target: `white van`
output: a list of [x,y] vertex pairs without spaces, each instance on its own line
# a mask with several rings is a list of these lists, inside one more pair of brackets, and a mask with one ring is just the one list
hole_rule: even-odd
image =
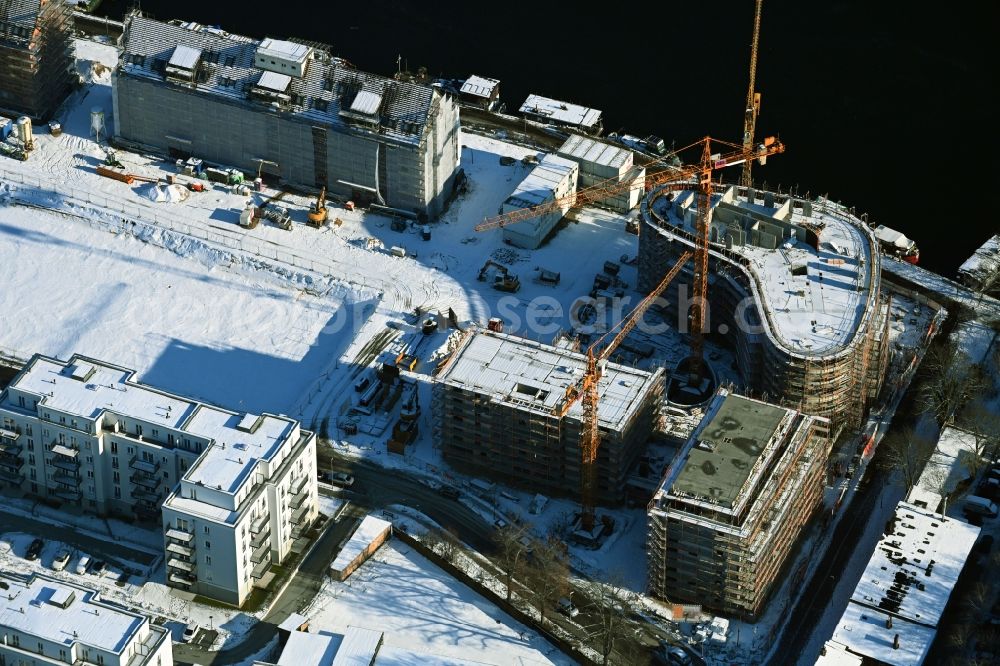
[[964,510],[968,513],[992,518],[997,516],[999,511],[997,505],[986,498],[973,495],[966,498]]

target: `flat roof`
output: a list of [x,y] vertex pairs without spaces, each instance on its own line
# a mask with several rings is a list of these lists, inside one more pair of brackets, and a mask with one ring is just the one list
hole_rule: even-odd
[[[584,354],[501,333],[477,330],[454,352],[453,357],[437,380],[451,386],[484,394],[499,403],[510,404],[540,413],[550,413],[562,400],[568,387],[577,385],[586,371],[586,358]],[[662,372],[652,373],[609,362],[598,384],[599,402],[598,414],[601,426],[614,430],[621,430],[638,409]],[[582,419],[582,401],[576,400],[568,411],[567,418]]]
[[496,79],[481,77],[477,75],[471,75],[463,84],[460,89],[460,93],[470,95],[486,98],[490,98],[493,94],[500,81]]
[[958,273],[983,278],[996,271],[1000,271],[1000,233],[986,240],[969,258],[965,260],[959,268]]
[[882,537],[851,597],[852,602],[891,613],[895,616],[928,626],[937,626],[950,595],[980,532],[980,528],[953,518],[948,518],[902,501],[896,508],[893,532]]
[[264,71],[261,75],[257,83],[258,87],[280,93],[284,93],[288,88],[292,79],[290,75],[269,71]]
[[690,449],[687,459],[671,484],[670,492],[687,494],[708,499],[727,507],[733,507],[756,462],[767,449],[783,421],[793,411],[733,394],[727,394],[716,399],[698,430],[692,435],[697,442]]
[[561,123],[590,128],[600,123],[602,112],[599,110],[545,97],[535,94],[530,94],[520,108],[520,112],[533,114],[551,119]]
[[[183,86],[165,80],[159,65],[165,62],[165,53],[179,45],[201,50],[205,59],[211,56],[213,67],[205,71],[207,79],[198,82],[197,89],[187,91],[196,96],[204,95],[256,109],[270,111],[268,104],[248,98],[248,93],[257,83],[263,70],[255,65],[257,52],[289,60],[302,60],[309,48],[297,43],[269,38],[261,41],[192,23],[164,22],[137,15],[128,18],[120,56],[120,71],[123,76],[142,78],[164,86]],[[325,123],[336,131],[369,134],[372,128],[352,125],[341,115],[342,92],[347,88],[365,90],[384,95],[386,101],[378,111],[378,136],[396,144],[418,145],[423,138],[435,98],[432,86],[401,81],[357,70],[346,61],[323,55],[309,61],[303,77],[293,77],[284,92],[288,95],[287,115],[302,122]]]
[[180,68],[191,70],[195,68],[202,54],[202,50],[183,45],[178,45],[175,48],[169,60],[169,65]]
[[[887,614],[849,602],[833,634],[832,640],[845,646],[852,652],[883,662],[892,666],[921,666],[937,633],[935,628],[895,619],[891,628],[886,627]],[[895,635],[899,635],[899,649],[893,647]]]
[[375,630],[349,626],[335,655],[332,666],[371,666],[383,640],[383,632]]
[[343,636],[338,634],[317,634],[292,630],[277,662],[277,666],[331,666],[343,640]]
[[361,522],[330,566],[334,571],[342,571],[378,538],[392,528],[392,523],[368,514]]
[[[112,653],[121,653],[147,623],[147,619],[135,613],[102,603],[98,591],[60,581],[35,573],[27,581],[0,573],[0,577],[8,586],[0,597],[0,626],[63,646],[70,646],[76,642]],[[31,650],[31,642],[22,638],[22,647]],[[65,608],[55,604],[73,597]]]
[[[735,199],[735,186],[723,195],[712,197],[713,210],[723,206],[756,215],[753,219],[771,219],[800,227],[811,226],[820,229],[818,247],[793,239],[781,239],[776,249],[736,244],[726,249],[746,259],[745,269],[757,276],[756,284],[763,299],[757,305],[766,320],[768,334],[774,337],[779,345],[793,353],[808,356],[828,355],[844,350],[854,339],[869,309],[879,306],[876,296],[870,289],[871,274],[879,265],[874,238],[860,220],[831,204],[809,202],[811,210],[807,216],[802,210],[789,211],[786,206],[788,198],[775,196],[774,207]],[[654,201],[654,212],[669,225],[659,227],[666,234],[675,225],[690,234],[695,233],[693,215],[691,221],[677,213],[693,207],[697,198],[692,191],[686,190],[677,194],[669,211]]]
[[384,645],[377,654],[374,662],[375,666],[412,666],[416,664],[423,666],[490,666],[485,662],[473,661],[450,656],[437,655],[396,646],[388,646]]
[[923,502],[927,504],[927,509],[934,512],[944,495],[953,493],[961,482],[973,476],[972,460],[976,453],[977,438],[973,433],[949,425],[941,431],[937,444],[920,476],[907,497],[910,503]]
[[862,666],[862,657],[849,652],[846,646],[833,640],[825,642],[824,648],[825,653],[821,654],[815,663],[815,666]]
[[525,177],[506,200],[503,204],[519,208],[525,208],[542,204],[554,198],[554,191],[574,170],[578,170],[578,165],[571,160],[555,155],[547,154],[539,162]]
[[271,459],[298,424],[290,418],[271,415],[245,415],[172,395],[134,380],[134,371],[76,355],[66,362],[35,355],[11,384],[11,388],[42,396],[38,408],[43,414],[46,407],[93,421],[106,411],[197,436],[213,442],[184,476],[185,480],[235,493],[259,459]]
[[628,149],[576,134],[572,134],[558,150],[559,154],[565,157],[569,157],[599,165],[620,169],[630,164],[633,158],[632,152]]

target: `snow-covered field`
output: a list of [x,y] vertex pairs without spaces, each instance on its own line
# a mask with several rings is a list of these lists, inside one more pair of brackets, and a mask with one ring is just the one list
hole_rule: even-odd
[[516,664],[568,664],[572,662],[534,632],[517,622],[400,542],[391,539],[344,583],[327,580],[313,603],[303,612],[317,630],[342,632],[350,626],[378,629],[385,632],[385,645],[499,665]]

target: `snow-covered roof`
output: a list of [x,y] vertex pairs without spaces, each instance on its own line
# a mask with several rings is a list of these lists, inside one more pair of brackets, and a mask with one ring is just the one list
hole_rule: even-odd
[[266,38],[260,42],[256,51],[258,56],[280,58],[286,60],[300,62],[306,58],[309,52],[309,47],[299,43],[271,38]]
[[955,583],[980,532],[980,528],[952,518],[948,518],[902,501],[896,508],[894,529],[892,533],[882,537],[852,596],[852,601],[859,604],[882,609],[898,617],[933,627],[938,623]]
[[347,630],[333,660],[333,666],[369,666],[373,663],[375,656],[378,651],[383,639],[383,632],[375,630],[350,626]]
[[520,112],[547,118],[563,124],[573,125],[588,129],[597,126],[601,120],[601,111],[587,107],[549,98],[534,94],[530,94],[520,108]]
[[41,0],[8,0],[0,3],[0,42],[8,41],[20,45],[26,44],[29,40],[35,27],[41,8]]
[[[261,41],[192,23],[162,22],[143,16],[133,16],[128,19],[120,62],[121,74],[156,81],[166,86],[179,85],[164,80],[162,70],[169,52],[179,44],[201,51],[205,79],[197,82],[196,88],[189,89],[192,95],[207,95],[264,110],[270,110],[269,105],[250,99],[249,93],[257,84],[263,70],[255,65],[256,53],[272,51],[284,60],[294,60],[308,49],[300,44],[271,39]],[[287,111],[291,117],[310,123],[324,123],[337,131],[369,133],[373,129],[350,124],[340,112],[349,109],[357,94],[364,90],[381,95],[385,99],[376,117],[380,137],[396,142],[415,145],[421,141],[434,103],[435,92],[431,86],[395,80],[355,69],[343,60],[323,56],[306,61],[304,76],[295,76],[283,92],[287,94]]]
[[[60,581],[44,575],[34,574],[26,579],[0,574],[0,578],[6,585],[0,610],[0,627],[67,647],[78,644],[113,653],[121,653],[139,637],[145,638],[143,630],[149,628],[149,620],[141,615],[103,602],[98,591],[81,586]],[[32,642],[22,636],[22,645],[31,648]]]
[[369,91],[362,90],[356,96],[350,106],[350,110],[359,113],[370,115],[376,114],[383,98],[381,94]]
[[[808,206],[791,206],[793,199],[775,197],[773,205],[752,204],[736,196],[736,187],[731,187],[724,194],[712,196],[713,229],[720,234],[713,241],[713,255],[755,278],[750,286],[765,324],[765,333],[790,354],[805,357],[830,356],[848,351],[865,322],[873,317],[878,305],[880,261],[870,229],[847,210],[827,202],[806,202]],[[665,234],[679,228],[681,242],[694,245],[696,195],[691,191],[681,191],[667,209],[665,197],[643,202],[643,214],[658,221],[657,231]],[[747,242],[725,247],[723,216],[735,221],[742,217],[755,226],[774,225],[775,229],[789,234],[788,226],[818,230],[818,246],[789,237],[774,238],[778,246],[772,249]]]
[[505,200],[504,205],[516,208],[525,208],[542,204],[553,198],[555,189],[578,169],[578,165],[571,160],[547,153],[518,185],[511,195]]
[[825,642],[824,651],[815,662],[815,666],[862,666],[862,657],[849,652],[846,646],[833,640]]
[[317,634],[298,631],[292,631],[281,653],[277,666],[331,666],[340,646],[343,636],[336,634]]
[[962,264],[958,269],[958,273],[980,279],[1000,270],[1000,233],[991,237],[968,258]]
[[977,438],[973,433],[955,427],[949,426],[942,430],[935,449],[924,468],[919,478],[907,497],[907,501],[915,504],[924,503],[929,511],[935,511],[945,495],[953,493],[960,483],[974,475],[970,466],[971,458],[975,455]]
[[[235,494],[258,461],[270,459],[294,432],[298,424],[290,418],[272,415],[253,416],[251,429],[246,415],[186,399],[145,385],[134,380],[134,371],[76,355],[66,362],[35,355],[10,385],[19,391],[40,396],[38,410],[44,416],[47,406],[53,410],[79,416],[86,422],[95,422],[105,411],[208,439],[212,443],[185,475],[184,479]],[[167,439],[165,432],[158,439]]]
[[[480,393],[499,403],[512,404],[524,409],[550,414],[562,402],[567,388],[578,383],[586,370],[586,357],[581,353],[559,348],[510,335],[478,330],[458,348],[437,381],[462,389]],[[620,431],[639,408],[662,374],[662,370],[652,373],[609,362],[598,384],[599,402],[598,414],[601,426]],[[576,400],[566,416],[578,420],[582,417],[581,401]]]
[[384,645],[377,654],[374,662],[374,666],[412,666],[416,664],[423,666],[489,666],[491,662],[473,661],[456,657],[432,654],[426,652],[409,649],[404,647]]
[[264,71],[260,77],[256,85],[261,88],[276,92],[283,93],[287,90],[292,80],[291,76],[271,71]]
[[558,153],[564,157],[609,167],[620,170],[631,166],[633,159],[632,152],[622,147],[606,143],[581,135],[573,134],[567,138],[563,145],[559,148]]
[[342,571],[375,541],[381,537],[386,531],[391,529],[392,523],[368,514],[361,522],[333,562],[330,568],[336,571]]
[[[891,628],[887,628],[886,623],[888,617],[886,613],[849,602],[833,634],[832,640],[846,646],[849,651],[891,666],[918,666],[923,663],[937,632],[936,628],[895,619]],[[894,648],[894,639],[899,635],[899,648]]]
[[912,240],[908,239],[905,235],[898,231],[882,225],[875,227],[874,233],[875,237],[882,242],[893,246],[901,250],[905,250],[914,244]]
[[491,98],[500,82],[496,79],[481,77],[477,75],[471,75],[461,86],[460,93],[485,98]]

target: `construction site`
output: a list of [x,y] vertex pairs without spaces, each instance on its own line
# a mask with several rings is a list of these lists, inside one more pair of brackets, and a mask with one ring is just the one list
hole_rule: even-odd
[[707,409],[703,420],[670,464],[648,509],[648,574],[651,593],[660,597],[703,605],[723,614],[753,620],[759,614],[803,526],[809,521],[822,496],[831,444],[827,420],[720,390]]

